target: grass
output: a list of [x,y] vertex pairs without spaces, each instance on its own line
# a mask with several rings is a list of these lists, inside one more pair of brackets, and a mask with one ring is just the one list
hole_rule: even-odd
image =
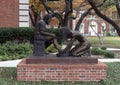
[[112,63],[106,63],[108,66],[108,71],[107,69],[108,77],[106,80],[103,80],[99,82],[46,82],[48,81],[34,82],[30,81],[30,82],[21,81],[17,81],[16,78],[17,74],[16,76],[16,68],[0,68],[0,85],[120,85],[120,62],[116,62]]
[[[120,43],[119,45],[120,41],[120,37],[104,37],[103,40],[104,40],[104,44],[102,46],[110,47],[115,48],[120,48]],[[88,37],[88,40],[91,42],[92,46],[101,46],[99,43],[99,39],[96,37]]]

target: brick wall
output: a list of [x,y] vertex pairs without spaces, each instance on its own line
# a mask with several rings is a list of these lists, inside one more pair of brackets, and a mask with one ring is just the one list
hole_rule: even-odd
[[19,14],[18,16],[19,12],[19,0],[0,0],[0,27],[18,27],[19,25],[19,21],[18,23],[19,19]]
[[43,80],[48,81],[99,81],[103,79],[106,79],[107,75],[107,67],[104,63],[100,62],[99,62],[95,64],[71,64],[73,65],[65,64],[26,64],[26,60],[24,59],[23,58],[22,62],[19,63],[17,67],[17,79],[21,81],[39,81]]

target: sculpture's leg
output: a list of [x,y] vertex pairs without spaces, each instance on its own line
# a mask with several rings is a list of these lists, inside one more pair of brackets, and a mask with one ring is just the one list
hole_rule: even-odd
[[76,46],[71,52],[72,55],[75,56],[80,56],[84,54],[88,53],[88,50],[90,54],[90,47],[89,43],[83,43],[85,44],[80,44],[76,45]]
[[78,45],[74,45],[76,46],[72,48],[70,52],[71,54],[76,53],[74,52],[82,46],[80,44],[76,44]]
[[91,53],[89,48],[88,50],[86,50],[82,51],[75,55],[76,57],[83,56],[81,55],[86,56],[91,56]]
[[53,40],[54,38],[50,36],[45,36],[45,48],[49,47],[53,42]]
[[57,54],[57,56],[62,57],[60,56],[65,57],[70,57],[71,55],[70,51],[74,41],[75,41],[75,38],[72,38],[70,41],[70,43],[66,45],[68,46],[64,47],[66,48],[64,49]]

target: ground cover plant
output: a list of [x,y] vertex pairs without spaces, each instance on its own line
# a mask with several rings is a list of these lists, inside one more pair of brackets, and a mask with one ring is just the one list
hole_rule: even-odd
[[106,80],[102,80],[99,82],[79,82],[81,81],[77,82],[65,82],[67,81],[63,82],[46,82],[48,81],[34,82],[30,81],[28,82],[22,81],[18,81],[16,80],[17,72],[16,68],[12,67],[13,68],[9,67],[8,68],[2,67],[0,67],[0,85],[120,85],[120,62],[115,62],[113,63],[105,63],[108,65],[107,74],[107,78]]
[[32,54],[33,47],[34,46],[28,43],[23,43],[15,44],[11,42],[6,42],[8,43],[1,44],[0,47],[0,61],[3,60],[1,61],[10,60],[20,59],[25,57],[31,54]]

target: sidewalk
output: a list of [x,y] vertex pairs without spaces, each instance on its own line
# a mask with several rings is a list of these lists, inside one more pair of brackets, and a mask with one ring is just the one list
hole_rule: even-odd
[[114,51],[120,51],[120,49],[116,48],[107,48],[107,50]]
[[22,59],[18,60],[14,60],[6,61],[0,61],[0,67],[16,67],[17,65]]
[[[0,63],[0,67],[16,67],[17,65],[22,59],[18,60],[14,60],[8,61],[1,61]],[[99,61],[104,62],[120,62],[120,59],[98,59]]]

